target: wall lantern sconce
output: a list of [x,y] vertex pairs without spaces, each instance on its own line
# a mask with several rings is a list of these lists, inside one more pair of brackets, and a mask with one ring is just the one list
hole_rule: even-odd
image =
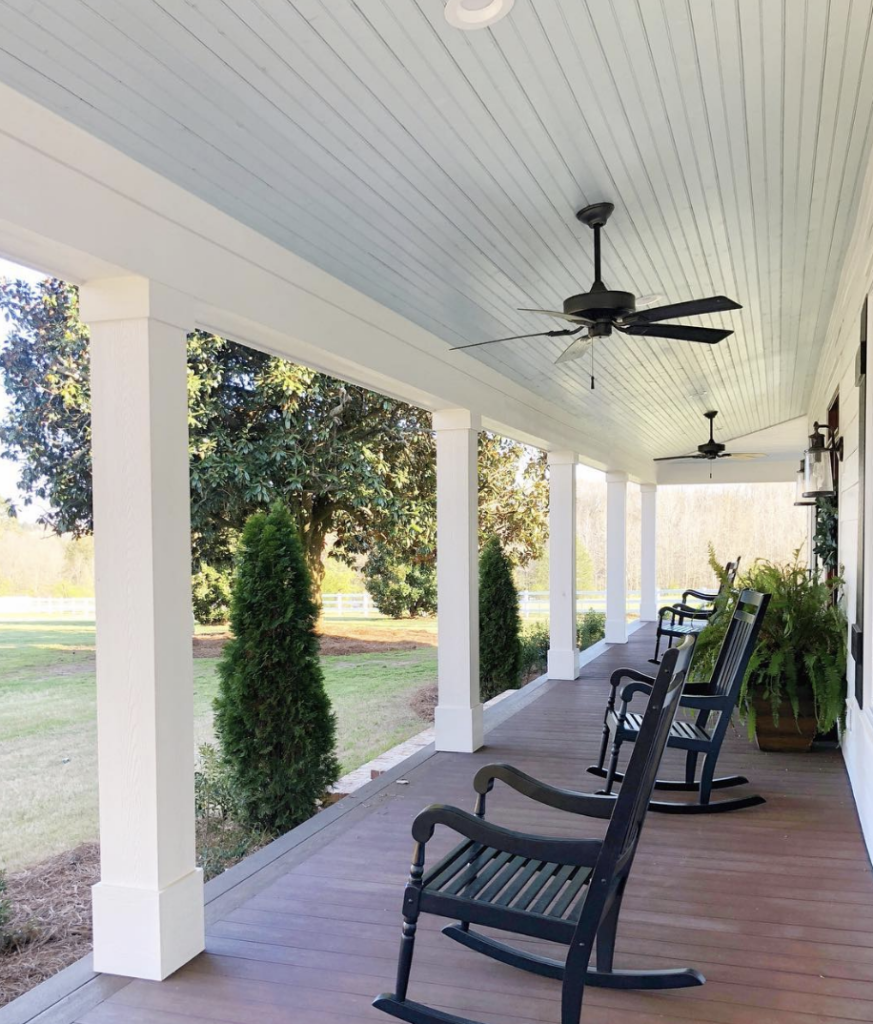
[[[804,472],[803,497],[813,499],[835,495],[833,459],[843,460],[843,439],[830,429],[815,422],[813,434],[809,436],[809,446],[804,455]],[[820,432],[827,429],[827,437]]]
[[795,497],[794,506],[816,506],[816,499],[811,497],[808,498],[804,496],[805,480],[805,460],[801,458],[796,475]]

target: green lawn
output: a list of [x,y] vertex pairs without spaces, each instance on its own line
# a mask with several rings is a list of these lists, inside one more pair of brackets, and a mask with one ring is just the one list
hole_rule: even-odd
[[[94,622],[22,619],[0,621],[0,790],[3,812],[0,830],[0,866],[15,870],[97,836],[94,644]],[[326,683],[338,719],[338,752],[345,772],[352,769],[424,728],[426,724],[411,711],[408,701],[414,690],[436,680],[436,647],[428,647],[405,651],[323,658]],[[212,739],[212,700],[216,690],[216,658],[194,661],[195,739],[198,744]]]

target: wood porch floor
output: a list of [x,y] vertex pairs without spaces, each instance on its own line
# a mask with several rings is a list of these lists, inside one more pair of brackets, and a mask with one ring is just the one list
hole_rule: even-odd
[[[767,804],[726,815],[687,817],[649,815],[619,927],[617,966],[695,966],[708,977],[704,988],[669,993],[641,994],[587,990],[583,1024],[654,1024],[658,1022],[722,1022],[726,1024],[807,1024],[873,1020],[873,881],[840,754],[761,755],[739,729],[727,742],[719,773],[745,773]],[[411,847],[408,828],[415,813],[429,802],[449,802],[472,807],[470,779],[478,765],[504,759],[550,782],[594,790],[597,780],[584,771],[597,752],[608,674],[619,665],[644,667],[653,646],[648,626],[589,665],[582,681],[545,684],[539,697],[490,732],[487,747],[475,755],[436,754],[408,772],[408,785],[393,785],[342,819],[345,824],[315,850],[266,877],[262,889],[209,925],[208,951],[162,984],[133,981],[79,1019],[85,1024],[195,1024],[218,1021],[251,1024],[335,1024],[357,1020],[389,1021],[368,1005],[375,994],[392,988],[399,933],[399,908]],[[507,968],[460,947],[439,933],[440,921],[423,917],[409,996],[452,1012],[497,1024],[555,1024],[559,1019],[560,984]],[[594,834],[599,825],[529,803],[503,789],[490,798],[489,818],[510,826],[560,835]],[[437,833],[432,857],[448,849],[454,837]],[[671,751],[668,768],[679,763]]]

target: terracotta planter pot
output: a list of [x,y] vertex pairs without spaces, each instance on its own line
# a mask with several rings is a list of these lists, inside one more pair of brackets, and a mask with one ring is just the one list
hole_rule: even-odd
[[800,699],[800,714],[796,719],[788,701],[784,701],[780,709],[778,725],[774,725],[771,707],[769,702],[757,697],[753,701],[756,712],[755,734],[758,747],[761,751],[784,752],[809,752],[817,732],[817,727],[812,696]]

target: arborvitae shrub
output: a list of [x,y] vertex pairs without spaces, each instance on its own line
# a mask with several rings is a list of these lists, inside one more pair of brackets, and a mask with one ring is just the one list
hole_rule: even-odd
[[520,619],[518,605],[518,596],[513,580],[512,564],[502,549],[498,537],[492,537],[481,551],[479,567],[480,640],[480,700],[485,701],[512,687],[519,686],[521,663]]
[[310,576],[290,513],[278,503],[269,513],[258,513],[247,520],[238,549],[232,589],[230,621],[234,637],[225,647],[219,666],[220,687],[215,704],[215,726],[245,818],[252,825],[274,834],[285,832],[315,814],[319,800],[339,775],[339,764],[335,755],[335,719],[324,686],[316,627],[318,608],[312,596]]

